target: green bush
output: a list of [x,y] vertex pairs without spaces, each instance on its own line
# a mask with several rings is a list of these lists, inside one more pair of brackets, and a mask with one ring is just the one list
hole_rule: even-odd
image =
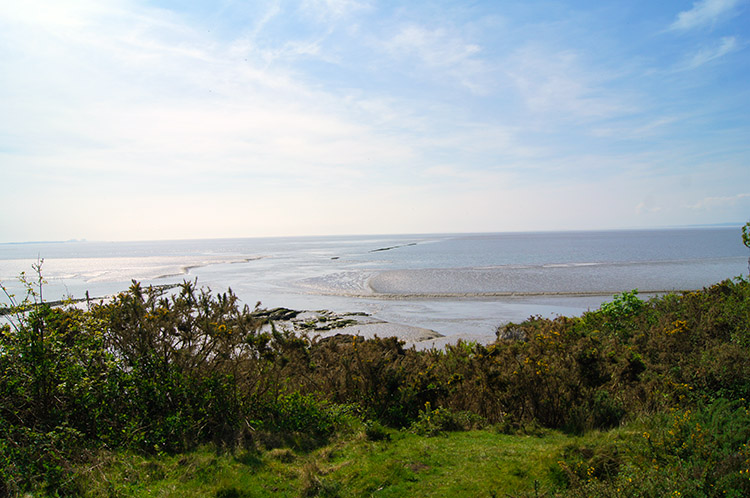
[[689,409],[677,409],[648,416],[643,421],[643,432],[597,445],[573,445],[566,450],[563,459],[552,472],[559,486],[568,487],[567,496],[667,496],[742,497],[750,495],[750,411],[745,401],[719,400]]
[[327,403],[319,400],[312,395],[302,395],[298,391],[290,394],[282,396],[262,407],[256,408],[256,412],[261,418],[260,422],[263,428],[281,432],[300,432],[322,437],[332,434],[338,421],[336,410]]
[[599,311],[606,319],[606,326],[613,331],[620,332],[624,332],[628,325],[632,323],[630,319],[642,311],[645,306],[645,302],[637,297],[638,289],[615,295],[613,301],[602,304]]
[[412,423],[411,430],[417,434],[430,437],[439,435],[445,432],[451,432],[469,430],[479,428],[485,426],[485,421],[478,415],[471,412],[454,412],[446,408],[432,408],[431,404],[427,402],[423,410],[420,411],[418,419]]

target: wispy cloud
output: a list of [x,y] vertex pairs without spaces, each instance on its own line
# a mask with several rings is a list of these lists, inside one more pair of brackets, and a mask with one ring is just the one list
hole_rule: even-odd
[[569,116],[590,117],[610,117],[628,110],[630,106],[625,103],[621,96],[605,91],[607,79],[581,61],[581,54],[572,50],[560,50],[535,44],[522,47],[508,59],[506,72],[517,88],[530,110],[535,112],[564,114]]
[[346,17],[357,11],[368,8],[369,2],[356,0],[304,0],[302,4],[302,9],[311,14],[319,20],[334,20]]
[[429,28],[414,24],[410,24],[401,27],[397,33],[385,42],[385,47],[392,57],[401,58],[414,57],[422,65],[430,69],[439,71],[476,93],[485,93],[487,84],[485,76],[487,69],[480,56],[481,48],[478,44],[467,41],[459,34],[446,28]]
[[698,210],[709,210],[711,209],[729,206],[734,206],[744,199],[750,198],[750,193],[742,193],[732,196],[710,197],[706,197],[695,203],[689,206],[691,209]]
[[730,37],[723,37],[718,44],[708,48],[701,49],[691,57],[682,65],[677,70],[691,70],[699,68],[705,64],[720,58],[730,53],[735,51],[740,47],[736,37],[732,36]]
[[731,14],[735,7],[739,4],[741,0],[703,0],[693,4],[693,7],[689,10],[680,12],[677,16],[677,19],[669,26],[673,30],[683,31],[703,27],[707,25],[711,25]]
[[[155,172],[186,178],[209,171],[231,173],[241,171],[245,179],[269,171],[303,182],[326,177],[342,165],[372,161],[384,166],[412,157],[407,147],[374,133],[367,123],[356,123],[348,116],[346,106],[329,94],[306,85],[283,70],[267,68],[257,59],[262,50],[250,45],[220,44],[156,11],[142,11],[132,15],[129,22],[107,23],[110,12],[83,9],[60,20],[29,17],[24,29],[11,34],[20,50],[10,63],[14,77],[0,86],[2,93],[14,92],[18,98],[6,106],[26,102],[13,121],[0,125],[2,132],[35,136],[34,141],[45,144],[43,151],[35,153],[35,162],[49,172],[64,166],[69,172],[99,171],[140,173]],[[49,39],[57,26],[90,26],[85,31],[74,30],[75,36]],[[277,50],[296,54],[315,53],[316,47],[297,46],[290,42]],[[59,47],[57,51],[37,51],[39,43]],[[339,171],[338,176],[348,176],[352,171]],[[33,42],[23,41],[32,33]]]
[[[749,117],[737,103],[746,97],[746,65],[714,63],[744,56],[744,32],[718,34],[697,28],[748,14],[739,1],[701,0],[674,20],[672,32],[692,30],[689,36],[640,38],[662,19],[660,6],[623,20],[605,10],[563,0],[554,10],[537,0],[513,7],[499,2],[440,2],[438,9],[423,3],[399,4],[361,0],[224,1],[219,4],[170,2],[169,9],[152,0],[35,0],[0,3],[0,176],[3,187],[0,211],[15,214],[0,218],[0,238],[20,240],[37,238],[228,236],[376,231],[541,229],[553,222],[557,228],[716,222],[742,217],[747,210],[748,195],[724,197],[747,179]],[[61,205],[71,210],[66,223],[47,223]],[[119,212],[124,205],[144,206],[135,214]],[[712,65],[710,71],[675,74]],[[674,54],[687,54],[677,68]],[[678,178],[692,178],[687,187]]]
[[649,200],[649,202],[644,201],[639,203],[635,206],[635,210],[636,214],[640,215],[645,214],[656,214],[661,212],[665,209],[662,206],[653,204],[653,202]]
[[254,40],[274,18],[281,14],[282,11],[279,3],[272,3],[258,18],[247,35],[250,40]]

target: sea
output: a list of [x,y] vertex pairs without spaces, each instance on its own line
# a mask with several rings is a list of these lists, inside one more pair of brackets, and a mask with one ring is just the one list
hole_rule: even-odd
[[618,293],[637,289],[643,298],[674,291],[695,290],[748,273],[748,249],[742,244],[739,226],[662,229],[458,234],[378,235],[213,239],[125,242],[68,241],[0,244],[0,280],[11,293],[21,296],[24,290],[17,277],[23,272],[34,278],[32,265],[41,259],[44,279],[43,296],[45,300],[110,296],[128,288],[134,279],[144,285],[165,285],[193,281],[217,294],[231,289],[245,304],[267,308],[284,307],[300,310],[329,310],[342,313],[363,312],[388,322],[431,329],[447,337],[491,342],[498,326],[536,316],[576,316],[598,307]]

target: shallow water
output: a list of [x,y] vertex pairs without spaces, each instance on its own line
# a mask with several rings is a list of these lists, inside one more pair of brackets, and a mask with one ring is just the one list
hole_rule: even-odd
[[252,306],[259,300],[266,307],[282,306],[299,309],[330,309],[336,311],[365,311],[385,320],[433,329],[443,334],[490,340],[498,324],[522,320],[531,315],[574,315],[597,307],[612,294],[637,288],[643,293],[697,289],[747,272],[747,250],[741,243],[739,228],[699,228],[693,229],[451,235],[416,235],[234,239],[110,243],[87,242],[0,244],[0,280],[18,293],[22,291],[14,278],[40,257],[44,258],[45,298],[52,300],[64,296],[83,297],[87,289],[92,296],[110,295],[126,288],[132,279],[155,285],[194,279],[218,292],[231,287],[240,298]]

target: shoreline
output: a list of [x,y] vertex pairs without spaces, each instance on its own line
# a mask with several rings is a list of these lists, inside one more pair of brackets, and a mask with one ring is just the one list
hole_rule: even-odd
[[[355,336],[367,339],[378,337],[382,338],[393,337],[403,341],[407,347],[422,345],[428,342],[447,338],[443,334],[427,328],[386,321],[362,312],[341,313],[328,310],[302,311],[283,308],[277,308],[270,310],[263,310],[258,312],[258,317],[268,317],[269,323],[263,325],[261,330],[270,330],[271,325],[313,339],[322,339],[341,335],[346,336]],[[448,336],[449,339],[458,337]]]

